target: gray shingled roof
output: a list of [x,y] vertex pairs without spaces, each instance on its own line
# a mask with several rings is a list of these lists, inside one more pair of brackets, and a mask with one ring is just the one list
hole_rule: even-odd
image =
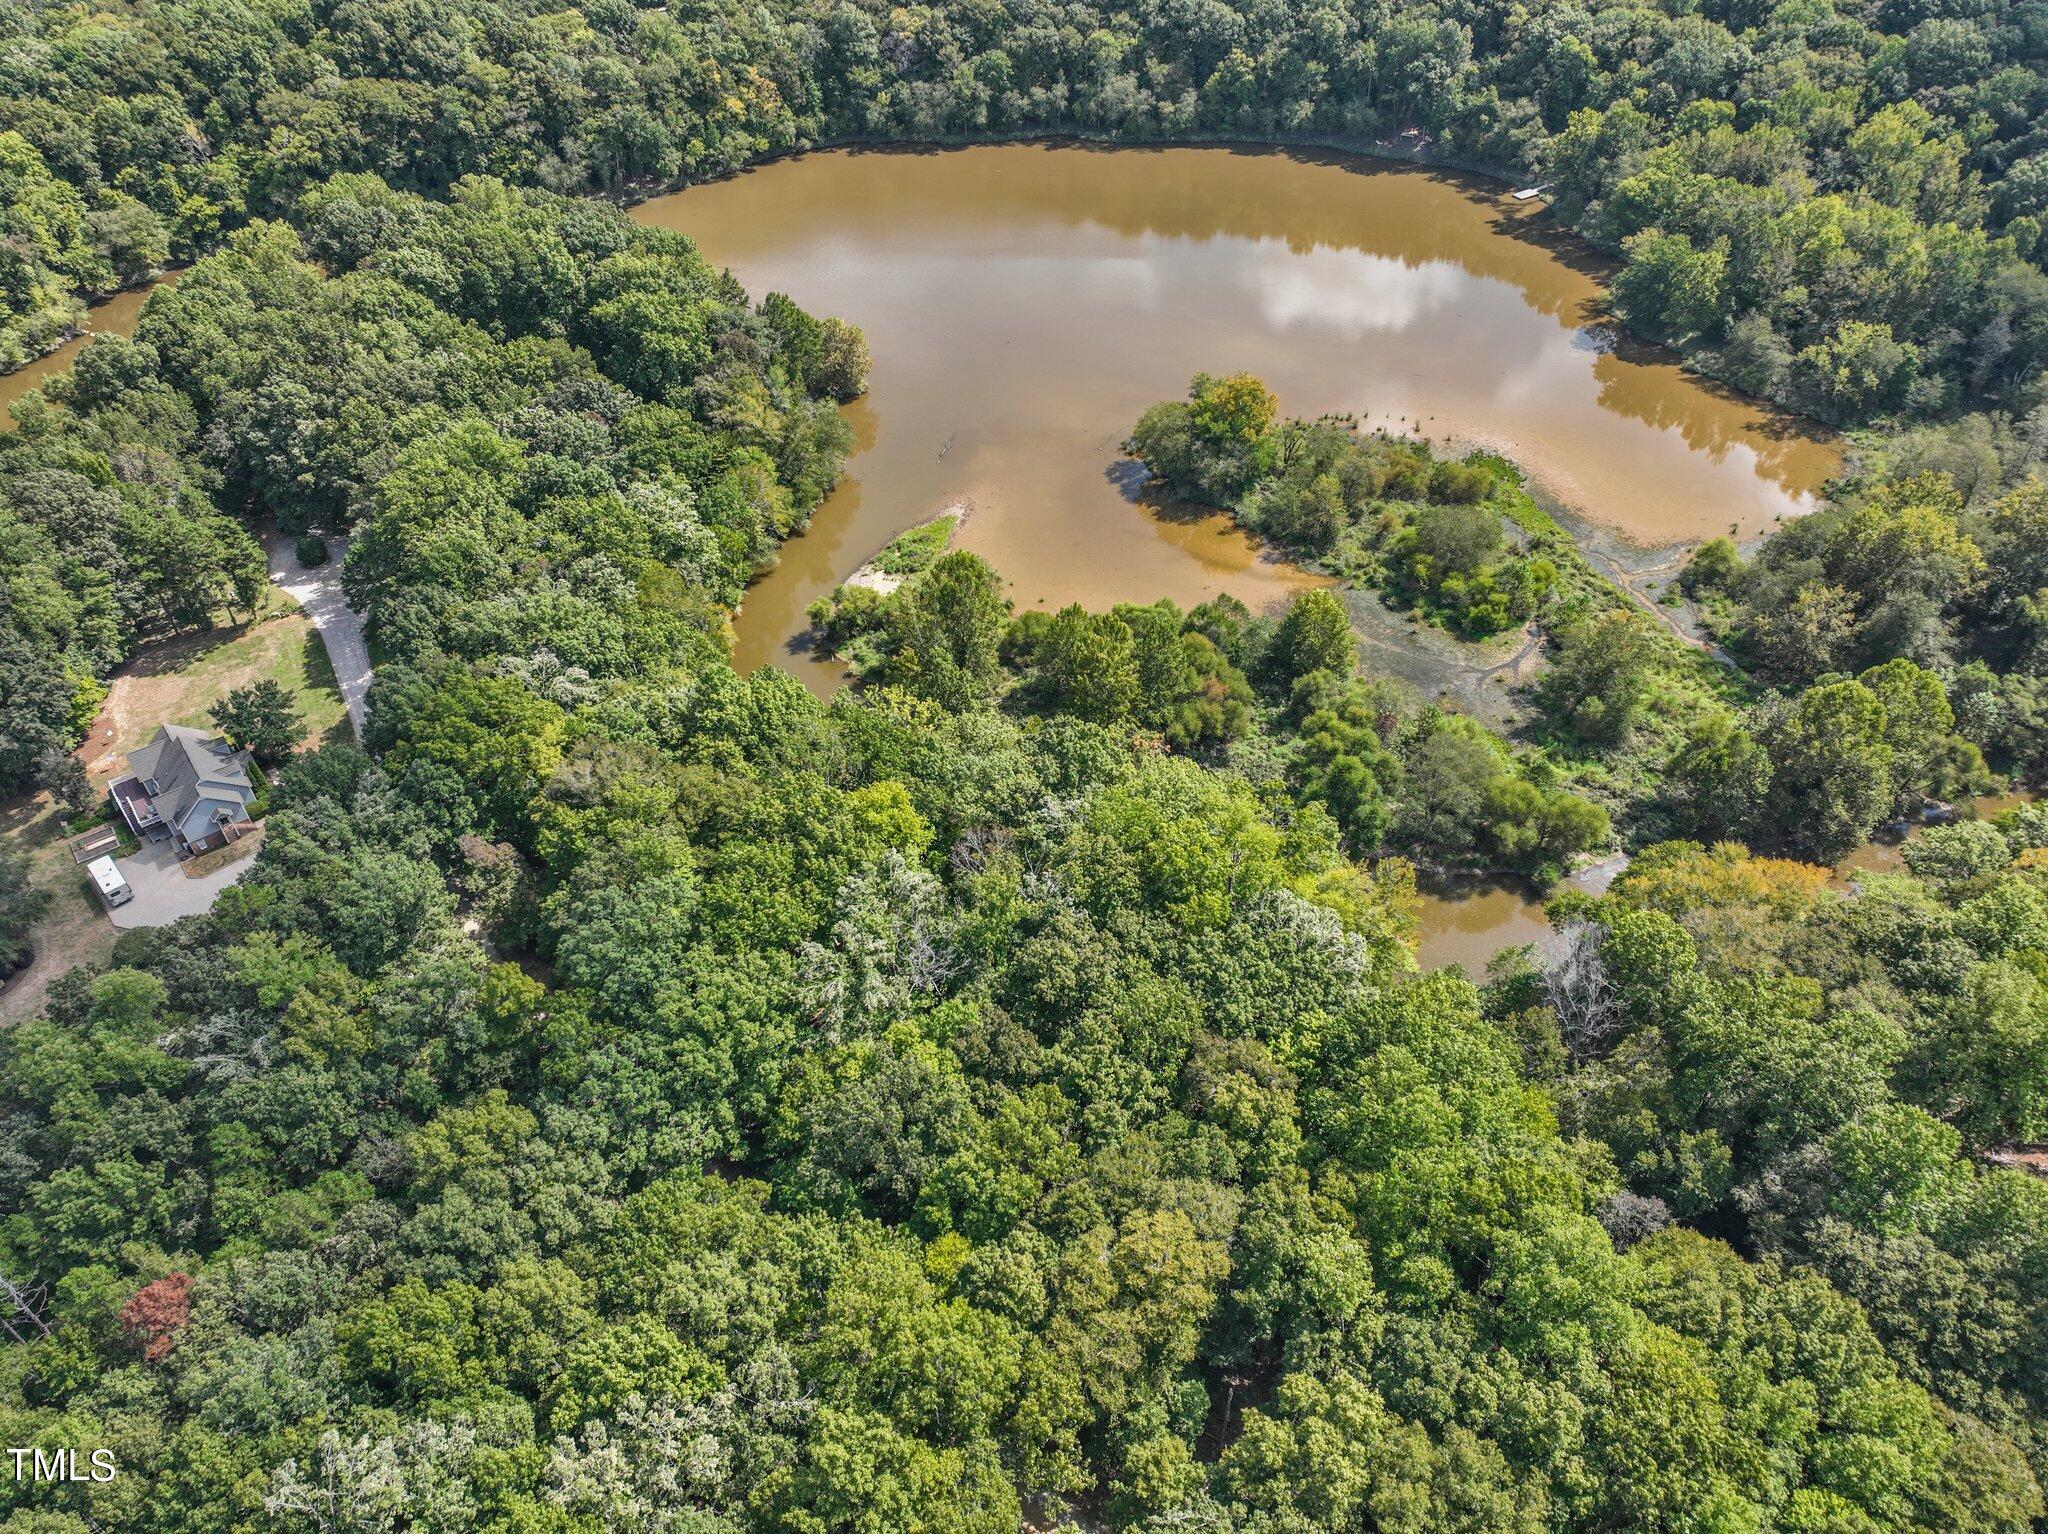
[[151,796],[164,819],[180,824],[187,811],[202,798],[246,804],[255,792],[240,756],[223,740],[195,728],[165,724],[146,745],[126,757],[131,770],[146,784],[154,778],[157,791]]

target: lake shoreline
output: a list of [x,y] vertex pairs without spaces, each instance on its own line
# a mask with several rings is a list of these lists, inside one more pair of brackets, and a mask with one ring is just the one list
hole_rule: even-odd
[[[1129,512],[1141,494],[1118,447],[1141,410],[1181,392],[1191,372],[1220,367],[1262,371],[1293,414],[1342,413],[1419,438],[1477,443],[1514,458],[1546,504],[1568,509],[1573,530],[1614,527],[1617,564],[1669,565],[1672,550],[1721,532],[1730,517],[1759,532],[1799,510],[1840,466],[1833,442],[1776,427],[1758,406],[1682,369],[1669,351],[1646,360],[1615,343],[1596,266],[1583,245],[1514,213],[1466,170],[1322,141],[1275,147],[1232,137],[1175,145],[1017,135],[1002,144],[814,146],[634,208],[635,220],[684,233],[710,261],[756,289],[781,291],[863,327],[876,357],[868,394],[846,409],[857,451],[810,527],[747,592],[737,615],[738,663],[811,667],[797,639],[805,610],[910,521],[910,509],[971,498],[979,515],[961,543],[1001,569],[1021,607],[1166,596],[1191,606],[1225,589],[1261,611],[1314,575],[1196,517],[1158,510],[1142,532]],[[1398,619],[1382,645],[1421,654]]]
[[130,296],[140,294],[145,296],[185,270],[187,266],[170,266],[154,270],[148,275],[104,293],[89,295],[75,290],[69,295],[84,306],[78,322],[58,333],[43,349],[0,370],[0,381],[45,363],[74,344],[101,332],[91,322],[94,315]]
[[[764,154],[739,165],[702,178],[634,188],[624,193],[591,193],[627,210],[693,189],[733,181],[765,167],[822,153],[918,154],[1003,146],[1064,147],[1141,152],[1189,148],[1209,148],[1256,153],[1316,152],[1447,174],[1491,184],[1466,191],[1493,196],[1492,187],[1513,191],[1526,173],[1507,166],[1448,156],[1386,140],[1322,134],[1247,136],[1242,133],[1178,133],[1153,137],[1131,137],[1097,130],[1067,128],[903,138],[856,135],[818,140]],[[1783,426],[1797,426],[1820,441],[1841,438],[1837,429],[1766,396],[1753,395],[1696,363],[1707,348],[1687,349],[1633,330],[1621,316],[1608,309],[1605,315],[1629,345],[1654,356],[1672,358],[1703,386],[1730,398],[1772,412]],[[1525,219],[1556,252],[1595,256],[1603,269],[1596,277],[1604,291],[1621,265],[1618,253],[1552,217],[1550,199],[1545,195]]]
[[[632,186],[621,192],[576,193],[629,210],[660,198],[738,178],[763,167],[812,154],[836,152],[917,153],[1003,145],[1067,146],[1140,151],[1180,148],[1214,148],[1261,152],[1312,151],[1459,175],[1512,190],[1525,172],[1506,166],[1435,154],[1425,147],[1404,146],[1394,141],[1325,134],[1276,134],[1263,137],[1227,134],[1178,133],[1153,137],[1131,137],[1078,127],[985,134],[897,138],[857,135],[811,141],[759,155],[740,165],[698,178]],[[1733,399],[1752,403],[1809,428],[1808,435],[1833,435],[1832,429],[1766,397],[1747,394],[1695,364],[1696,353],[1638,333],[1610,311],[1610,318],[1633,344],[1676,359],[1689,373]],[[73,294],[86,304],[85,326],[70,329],[42,352],[0,372],[3,379],[48,359],[82,337],[95,333],[89,319],[95,310],[137,291],[148,292],[185,267],[174,266],[95,298]],[[1598,257],[1608,269],[1599,279],[1605,289],[1618,265],[1615,252],[1551,218],[1547,197],[1530,216],[1550,239]]]

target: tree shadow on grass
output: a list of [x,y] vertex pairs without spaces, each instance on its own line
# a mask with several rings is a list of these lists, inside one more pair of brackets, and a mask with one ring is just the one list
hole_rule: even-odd
[[326,693],[341,702],[341,692],[326,646],[317,628],[309,628],[303,638],[303,654],[302,667],[309,692],[317,691]]
[[244,637],[253,625],[245,622],[229,626],[190,631],[146,642],[115,669],[114,676],[153,677],[182,671],[213,652]]
[[32,844],[24,834],[36,824],[48,808],[37,789],[0,802],[0,836],[23,836],[23,846],[39,845],[48,838],[38,838]]
[[341,743],[356,744],[355,733],[326,646],[317,629],[310,629],[304,638],[303,668],[307,694],[323,694],[342,708],[341,717],[323,729],[318,736],[318,743],[321,747]]

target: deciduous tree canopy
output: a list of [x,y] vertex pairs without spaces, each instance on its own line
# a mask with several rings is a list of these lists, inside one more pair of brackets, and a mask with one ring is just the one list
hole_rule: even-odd
[[[0,208],[10,255],[0,290],[0,363],[36,353],[77,318],[78,300],[207,250],[248,219],[280,216],[335,172],[374,172],[397,186],[436,193],[477,174],[550,189],[620,193],[719,174],[766,155],[829,140],[931,139],[1079,130],[1131,140],[1216,135],[1391,142],[1547,183],[1561,218],[1624,260],[1618,307],[1644,333],[1686,342],[1744,387],[1841,422],[1970,406],[2033,409],[2048,349],[2048,280],[2037,265],[2048,199],[2042,40],[2025,0],[1963,6],[1643,7],[1472,5],[1278,7],[1231,0],[903,8],[871,0],[788,0],[653,7],[597,0],[571,10],[533,0],[363,0],[337,5],[117,1],[92,7],[28,5],[0,24]],[[858,355],[831,329],[803,347],[825,393],[842,393]]]
[[[133,342],[95,343],[72,386],[4,449],[28,475],[69,457],[97,493],[139,462],[173,467],[190,502],[354,524],[345,577],[380,652],[367,743],[298,755],[278,771],[262,856],[204,917],[122,936],[111,967],[58,982],[44,1016],[0,1033],[0,1271],[20,1297],[0,1379],[9,1442],[94,1441],[119,1455],[116,1481],[0,1486],[23,1528],[1005,1532],[1061,1503],[1126,1530],[1655,1529],[2022,1530],[2039,1515],[2042,1201],[2031,1182],[1974,1169],[1962,1151],[2038,1130],[2038,978],[2048,941],[2033,818],[1930,841],[1913,875],[1849,901],[1730,850],[1664,849],[1610,897],[1573,912],[1578,980],[1414,972],[1405,864],[1347,858],[1396,838],[1551,864],[1605,833],[1593,810],[1466,719],[1407,709],[1355,674],[1341,607],[1323,593],[1268,621],[1229,603],[1010,616],[986,565],[948,554],[880,605],[870,681],[822,704],[785,675],[727,665],[723,618],[744,577],[808,515],[846,443],[830,407],[853,379],[818,362],[823,323],[747,298],[674,237],[639,233],[610,211],[475,179],[443,207],[355,176],[308,190],[297,225],[253,224],[155,304]],[[1925,754],[1943,726],[1903,729],[1891,709],[1936,687],[1884,666],[1804,695],[1800,708],[1861,721],[1873,759]],[[1192,432],[1254,450],[1278,429],[1242,380]],[[454,21],[400,54],[427,69],[468,35]],[[1816,722],[1796,713],[1761,748],[1775,772]]]

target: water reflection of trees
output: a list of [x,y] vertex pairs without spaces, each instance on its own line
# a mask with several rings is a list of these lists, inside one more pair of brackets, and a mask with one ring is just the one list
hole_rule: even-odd
[[[1768,516],[1779,489],[1809,491],[1835,467],[1833,448],[1810,441],[1802,424],[1679,368],[1670,353],[1628,337],[1606,315],[1598,255],[1458,174],[1307,151],[1006,146],[967,150],[894,150],[809,156],[641,208],[641,216],[696,232],[735,263],[793,256],[823,284],[867,270],[883,299],[875,311],[877,355],[916,355],[986,407],[999,439],[1030,423],[1052,440],[1121,432],[1153,396],[1126,400],[1130,378],[1181,352],[1179,315],[1213,337],[1186,367],[1265,366],[1299,409],[1358,405],[1369,383],[1378,416],[1426,415],[1420,430],[1494,441],[1598,520],[1663,540],[1671,522],[1658,508],[1684,503],[1687,528],[1704,502]],[[968,305],[948,363],[920,287],[944,279],[947,303]],[[1209,554],[1184,512],[1162,507],[1154,525]],[[875,397],[893,418],[914,409],[882,367]],[[1037,484],[1039,473],[1024,460],[999,466],[1009,490]],[[891,342],[890,324],[912,327],[908,354]],[[872,407],[862,404],[855,430],[873,432]]]
[[[1497,186],[1462,172],[1330,151],[1226,145],[1192,147],[1077,144],[996,145],[970,149],[891,146],[847,150],[829,157],[856,162],[916,158],[933,162],[933,173],[915,186],[891,179],[889,196],[829,195],[833,219],[901,231],[907,222],[934,220],[954,229],[978,216],[1097,227],[1126,237],[1275,239],[1297,253],[1324,247],[1386,257],[1413,266],[1449,260],[1476,277],[1508,282],[1537,311],[1577,326],[1614,267],[1581,241],[1500,206]],[[1085,156],[1091,170],[1085,178],[1071,174],[1071,156]],[[976,156],[1003,155],[998,175]]]
[[[982,236],[1001,248],[1006,226],[1094,227],[1127,239],[1239,239],[1277,242],[1298,255],[1326,249],[1390,260],[1412,270],[1444,262],[1475,278],[1504,283],[1530,308],[1569,329],[1595,331],[1609,352],[1595,363],[1599,404],[1621,417],[1678,431],[1688,446],[1720,458],[1737,443],[1753,448],[1764,476],[1798,493],[1813,489],[1836,467],[1835,449],[1812,440],[1817,427],[1678,368],[1674,354],[1630,336],[1610,321],[1603,290],[1614,264],[1577,237],[1503,200],[1498,186],[1464,173],[1329,151],[1241,146],[1112,146],[1082,143],[996,146],[967,150],[901,146],[854,150],[758,171],[764,198],[804,208],[807,219],[916,242],[928,227],[952,244]],[[923,162],[915,176],[894,173],[888,163],[912,157]],[[664,222],[658,204],[642,212]]]
[[1600,408],[1661,430],[1675,430],[1688,447],[1720,463],[1733,448],[1745,448],[1755,454],[1757,473],[1797,495],[1813,492],[1840,467],[1840,449],[1835,439],[1819,437],[1812,423],[1744,396],[1714,380],[1689,373],[1641,343],[1624,337],[1614,349],[1597,356],[1593,366]]

